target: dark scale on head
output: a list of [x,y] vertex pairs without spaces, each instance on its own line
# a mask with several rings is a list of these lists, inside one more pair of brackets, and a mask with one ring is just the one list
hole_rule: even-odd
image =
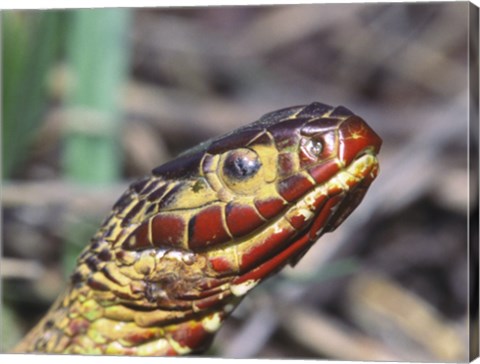
[[154,213],[157,209],[157,204],[153,204],[153,203],[149,205],[145,212],[145,215],[148,216],[149,216]]
[[309,105],[308,105],[296,116],[299,117],[309,117],[307,118],[317,117],[321,116],[332,110],[334,108],[332,106],[326,105],[318,102],[314,102]]
[[127,190],[117,201],[113,206],[112,210],[121,211],[130,204],[133,200],[130,191]]
[[90,270],[94,272],[98,270],[98,266],[100,262],[100,261],[96,256],[92,255],[88,257],[85,262],[90,269]]
[[137,181],[130,185],[130,187],[135,193],[140,194],[141,192],[150,180],[150,177],[145,177]]
[[101,291],[109,291],[110,289],[108,286],[101,282],[97,281],[91,277],[90,276],[87,280],[87,285],[96,290]]
[[108,241],[108,239],[112,237],[113,232],[117,225],[116,223],[112,223],[108,228],[107,230],[104,234],[105,239]]
[[173,187],[169,192],[164,195],[160,201],[159,200],[158,207],[159,209],[163,209],[165,208],[176,199],[178,190],[180,190],[184,185],[181,183],[179,183]]
[[98,254],[98,257],[103,261],[107,261],[111,260],[112,256],[112,255],[109,249],[105,248],[106,249],[102,249]]
[[72,284],[75,285],[81,283],[84,279],[84,278],[81,273],[77,271],[73,275],[72,274],[70,279]]
[[342,106],[339,106],[335,108],[335,109],[330,115],[331,117],[335,116],[346,117],[354,115],[350,110]]
[[124,227],[128,226],[137,215],[139,215],[139,213],[143,207],[143,206],[145,202],[142,200],[140,200],[137,204],[133,206],[122,221],[121,224],[122,227]]
[[147,198],[149,202],[150,201],[156,201],[162,198],[162,197],[165,193],[166,190],[169,184],[165,183],[149,194]]
[[142,190],[142,195],[146,195],[148,194],[158,186],[158,183],[154,181],[152,181],[147,187]]

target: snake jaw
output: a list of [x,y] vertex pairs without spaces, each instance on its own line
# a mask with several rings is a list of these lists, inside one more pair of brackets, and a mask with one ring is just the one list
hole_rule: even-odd
[[[335,230],[350,214],[356,208],[363,198],[370,184],[375,177],[378,170],[378,162],[375,156],[367,152],[356,159],[347,167],[323,184],[318,186],[301,199],[284,214],[285,219],[291,224],[293,218],[300,218],[301,223],[296,226],[296,230],[291,239],[286,239],[277,245],[285,256],[280,259],[275,256],[265,259],[257,258],[258,265],[253,267],[240,265],[241,268],[248,268],[245,274],[240,276],[237,281],[243,282],[249,277],[253,276],[258,280],[263,279],[282,268],[287,263],[294,266],[322,234]],[[288,254],[290,247],[299,245]],[[253,275],[250,270],[258,272]],[[263,267],[271,265],[268,269]]]
[[[293,251],[290,262],[296,262],[302,254],[297,251],[306,249],[324,233],[332,231],[345,220],[361,201],[378,170],[378,162],[375,156],[381,145],[381,139],[357,116],[350,116],[342,119],[329,118],[325,122],[320,118],[311,122],[288,120],[289,128],[297,127],[298,133],[290,132],[297,137],[297,143],[292,143],[293,137],[286,142],[286,132],[280,128],[282,124],[277,124],[267,130],[273,135],[277,148],[281,145],[288,150],[293,150],[297,146],[299,150],[299,158],[297,162],[297,171],[277,182],[279,194],[289,203],[278,217],[271,217],[264,226],[258,228],[253,234],[234,241],[222,251],[230,253],[211,259],[214,266],[221,266],[220,273],[225,274],[240,273],[242,283],[250,276],[249,271],[256,270],[264,272],[254,275],[255,279],[263,278],[281,268],[288,259],[284,257],[276,262],[278,266],[267,269],[259,268],[266,264],[275,261],[276,255],[286,251],[290,246],[301,240],[304,248]],[[323,142],[321,149],[311,140],[317,143]],[[281,149],[278,154],[283,154]]]

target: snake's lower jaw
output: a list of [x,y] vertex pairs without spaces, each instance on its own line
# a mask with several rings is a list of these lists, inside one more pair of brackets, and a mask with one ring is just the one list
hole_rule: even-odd
[[[378,173],[378,163],[376,157],[368,153],[364,159],[368,160],[364,168],[367,170],[364,175],[361,181],[347,191],[336,209],[325,226],[324,232],[331,232],[344,222],[349,215],[354,211],[361,202],[374,179],[375,179]],[[365,156],[362,156],[356,160],[359,160]]]
[[336,211],[331,216],[325,225],[323,232],[332,232],[345,221],[348,216],[356,209],[365,196],[370,185],[377,176],[378,172],[378,162],[376,156],[370,153],[370,152],[360,154],[360,156],[356,158],[349,168],[347,168],[347,173],[357,174],[356,175],[359,181],[346,189],[340,202],[336,207]]
[[330,220],[326,225],[323,232],[333,232],[337,227],[341,225],[360,203],[363,199],[368,187],[358,186],[352,191],[346,195],[338,206],[338,210],[333,214]]
[[338,190],[338,183],[343,184],[343,191],[328,198],[323,205],[321,209],[329,209],[331,212],[329,217],[326,221],[321,219],[323,214],[319,213],[317,218],[313,222],[304,235],[309,235],[311,242],[303,250],[291,257],[288,264],[293,267],[297,264],[312,246],[318,238],[325,233],[332,232],[346,220],[362,201],[371,184],[378,174],[378,162],[375,154],[375,150],[370,149],[361,152],[355,159],[350,166],[340,172],[326,184],[333,190]]

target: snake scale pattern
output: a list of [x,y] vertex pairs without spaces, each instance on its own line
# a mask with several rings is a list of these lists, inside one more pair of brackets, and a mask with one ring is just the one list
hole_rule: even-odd
[[378,172],[377,156],[382,140],[363,120],[344,107],[333,107],[316,102],[311,104],[283,109],[265,115],[257,121],[222,137],[205,142],[152,171],[151,175],[133,183],[112,208],[111,212],[78,259],[77,264],[64,293],[57,300],[46,315],[13,350],[18,352],[169,356],[199,353],[208,348],[215,334],[235,307],[250,290],[289,263],[294,265],[322,234],[333,231],[359,204]]

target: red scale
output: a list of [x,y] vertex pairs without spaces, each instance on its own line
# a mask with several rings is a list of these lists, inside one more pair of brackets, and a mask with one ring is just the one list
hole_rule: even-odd
[[204,209],[190,219],[189,223],[188,232],[189,239],[188,244],[189,248],[193,250],[205,248],[209,246],[216,245],[230,240],[230,236],[224,227],[222,209],[218,204]]
[[348,124],[344,128],[341,136],[339,141],[340,145],[339,149],[340,155],[338,156],[348,164],[359,154],[366,145],[366,141],[370,140],[373,132],[358,116],[353,116],[348,119]]
[[229,203],[226,208],[226,220],[228,228],[233,236],[237,237],[245,235],[251,232],[263,224],[264,224],[265,220],[261,218],[258,214],[255,209],[250,206],[246,205],[240,205],[233,203]]
[[307,221],[302,213],[297,215],[295,215],[288,217],[288,220],[293,227],[297,230],[300,230],[305,227],[305,225]]
[[227,257],[221,256],[217,256],[209,259],[211,266],[216,272],[220,273],[229,274],[236,271],[236,267],[233,262],[232,260]]
[[148,221],[140,225],[125,241],[122,245],[122,248],[126,250],[139,250],[151,247],[151,244],[148,237]]
[[176,215],[172,214],[158,214],[153,218],[152,223],[152,244],[155,246],[161,246],[165,245],[175,247],[183,247],[186,225],[184,219]]
[[[180,347],[187,348],[192,348],[198,350],[210,344],[210,342],[213,336],[211,333],[207,332],[201,323],[193,321],[188,321],[178,325],[172,326],[172,330],[167,331],[169,335]],[[170,355],[178,355],[178,353],[174,352]]]
[[278,190],[279,194],[289,202],[296,201],[300,197],[304,195],[309,190],[314,187],[314,184],[306,177],[302,175],[298,174],[290,177],[278,183]]
[[319,184],[329,179],[335,175],[339,171],[339,167],[336,160],[332,159],[326,162],[319,165],[313,167],[308,170],[309,173],[315,180]]
[[262,241],[258,241],[252,248],[245,252],[241,255],[240,270],[243,271],[247,270],[256,265],[261,261],[266,259],[277,253],[280,250],[289,242],[289,238],[296,232],[292,227],[287,227],[269,235]]
[[343,195],[338,195],[328,199],[325,203],[320,212],[317,216],[310,230],[308,236],[309,234],[310,239],[315,240],[318,238],[318,232],[324,227],[328,220],[332,215],[332,210],[337,204],[341,202]]
[[271,198],[269,199],[265,199],[261,200],[259,199],[255,200],[255,206],[260,213],[265,219],[269,219],[275,217],[285,209],[287,205],[281,198]]

